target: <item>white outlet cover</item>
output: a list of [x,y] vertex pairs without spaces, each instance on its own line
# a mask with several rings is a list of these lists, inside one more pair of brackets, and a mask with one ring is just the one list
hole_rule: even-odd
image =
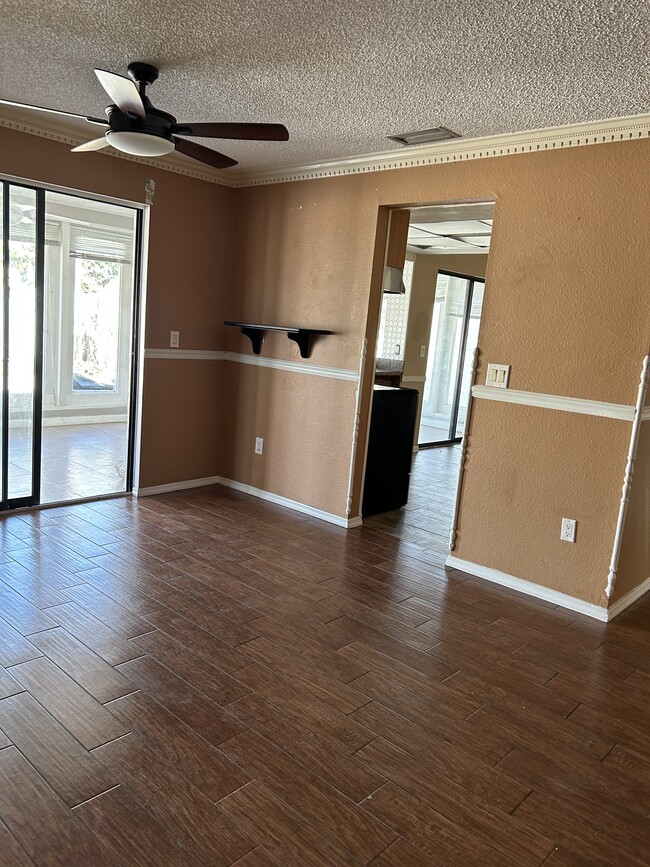
[[486,386],[498,388],[508,388],[510,372],[510,365],[488,363],[487,367],[486,380]]
[[262,455],[263,453],[263,445],[264,441],[262,437],[256,437],[255,444],[255,454]]
[[561,540],[568,542],[575,543],[577,521],[575,519],[563,518],[561,528]]
[[170,348],[179,348],[179,342],[180,332],[178,331],[170,331]]

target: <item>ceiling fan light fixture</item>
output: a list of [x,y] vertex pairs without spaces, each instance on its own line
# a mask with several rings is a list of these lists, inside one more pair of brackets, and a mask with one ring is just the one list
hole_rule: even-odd
[[110,145],[123,152],[134,156],[151,157],[163,156],[172,152],[175,148],[174,142],[164,137],[142,132],[120,131],[107,131],[106,136]]
[[414,146],[441,142],[462,137],[461,134],[455,132],[445,127],[440,127],[409,132],[393,136],[387,136],[387,138],[400,144]]

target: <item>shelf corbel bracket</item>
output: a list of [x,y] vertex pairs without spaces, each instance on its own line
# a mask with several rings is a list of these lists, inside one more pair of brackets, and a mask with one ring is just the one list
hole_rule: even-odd
[[248,337],[251,342],[253,353],[257,355],[261,354],[261,349],[264,337],[264,330],[259,328],[253,328],[245,326],[241,326],[241,333]]
[[287,334],[288,338],[293,341],[298,345],[301,357],[304,358],[309,358],[311,349],[311,337],[313,332],[307,330],[299,329],[296,331],[288,331]]

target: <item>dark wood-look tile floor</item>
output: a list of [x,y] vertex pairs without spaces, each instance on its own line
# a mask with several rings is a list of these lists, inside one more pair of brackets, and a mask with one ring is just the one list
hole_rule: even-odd
[[402,508],[363,519],[365,526],[397,537],[406,542],[413,542],[420,547],[446,556],[448,548],[459,469],[461,445],[422,448],[413,456],[409,492],[408,503]]
[[650,858],[650,596],[607,626],[443,568],[444,555],[365,526],[348,532],[218,487],[136,500],[130,498],[8,516],[0,522],[0,864],[74,867],[212,865],[296,867],[371,864],[375,867],[648,865]]

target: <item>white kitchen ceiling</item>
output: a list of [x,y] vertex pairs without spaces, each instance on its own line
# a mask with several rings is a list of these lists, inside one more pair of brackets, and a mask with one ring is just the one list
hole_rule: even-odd
[[[244,121],[285,123],[292,137],[287,143],[201,141],[241,161],[231,172],[249,172],[393,150],[409,150],[385,138],[405,131],[444,125],[470,138],[643,113],[650,111],[649,60],[650,6],[646,0],[499,0],[414,3],[410,0],[379,3],[368,0],[252,0],[245,4],[231,0],[158,0],[126,0],[90,5],[83,0],[4,0],[0,33],[0,97],[92,115],[101,114],[107,100],[92,71],[97,66],[125,74],[130,60],[148,61],[161,68],[161,77],[148,92],[155,105],[176,115],[179,121]],[[77,132],[85,126],[72,121],[69,129]],[[90,140],[97,128],[86,128]]]
[[448,205],[434,205],[411,210],[408,237],[408,250],[414,253],[439,254],[472,254],[489,252],[492,228],[493,203],[460,203]]

